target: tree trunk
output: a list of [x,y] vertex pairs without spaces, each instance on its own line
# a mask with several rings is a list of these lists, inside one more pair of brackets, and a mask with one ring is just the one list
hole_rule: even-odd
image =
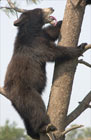
[[[51,119],[51,121],[57,128],[59,132],[63,132],[65,130],[66,126],[66,119],[69,105],[72,88],[72,87],[74,76],[76,69],[77,63],[77,59],[69,61],[68,61],[64,63],[60,64],[60,62],[56,62],[55,67],[54,74],[53,83],[50,96],[49,104],[48,109],[48,113]],[[61,40],[59,40],[59,45],[61,46],[65,46],[76,47],[78,43],[79,36],[80,34],[83,17],[85,9],[85,2],[84,0],[80,3],[81,0],[72,0],[72,3],[71,0],[68,0],[67,3],[64,16],[62,27],[60,31],[61,36],[62,36]],[[63,140],[65,139],[64,137],[60,137],[59,133],[55,133],[57,139],[59,140]],[[75,6],[78,2],[78,6],[76,8]]]

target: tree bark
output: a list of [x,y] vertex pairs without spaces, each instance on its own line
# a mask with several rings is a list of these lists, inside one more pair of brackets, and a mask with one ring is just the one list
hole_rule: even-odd
[[[51,91],[49,103],[48,108],[48,113],[50,117],[51,121],[57,128],[59,132],[62,132],[65,130],[66,124],[65,125],[68,110],[70,99],[72,88],[73,81],[75,72],[76,71],[76,67],[78,63],[77,64],[77,59],[73,60],[71,60],[61,64],[60,62],[56,62],[55,67],[54,74],[53,83]],[[75,47],[77,46],[80,33],[81,29],[82,22],[85,9],[85,1],[83,0],[72,0],[72,3],[71,0],[68,0],[66,6],[63,22],[60,32],[60,36],[63,37],[59,41],[58,45],[62,46],[66,46]],[[66,138],[60,136],[58,132],[56,133],[55,134],[57,139],[59,140],[63,140]],[[78,2],[79,3],[77,8],[75,4]]]

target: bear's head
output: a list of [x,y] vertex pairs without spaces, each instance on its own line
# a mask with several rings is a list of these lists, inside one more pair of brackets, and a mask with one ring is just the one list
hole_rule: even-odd
[[32,27],[42,27],[44,24],[49,23],[53,23],[51,24],[55,23],[53,21],[57,22],[56,21],[56,20],[53,16],[49,16],[54,12],[54,9],[52,8],[45,8],[43,9],[38,8],[31,10],[27,10],[22,14],[21,15],[14,23],[15,26],[21,27],[22,25],[22,27],[26,26],[34,28]]

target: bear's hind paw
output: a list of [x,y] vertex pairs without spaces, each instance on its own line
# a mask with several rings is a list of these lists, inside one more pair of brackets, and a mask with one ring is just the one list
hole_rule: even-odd
[[46,131],[47,133],[51,131],[56,131],[57,129],[54,125],[50,124],[48,124],[46,128]]
[[50,124],[49,124],[45,126],[44,126],[40,129],[40,133],[47,133],[51,131],[56,131],[57,129],[54,125]]

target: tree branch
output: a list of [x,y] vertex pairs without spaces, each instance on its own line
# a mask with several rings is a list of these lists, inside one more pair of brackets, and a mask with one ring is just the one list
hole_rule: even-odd
[[76,129],[83,127],[83,125],[77,125],[75,126],[74,126],[65,130],[65,131],[60,134],[63,135],[64,135],[73,130]]
[[89,105],[91,101],[91,90],[86,97],[81,101],[83,102],[80,102],[79,106],[71,113],[67,116],[66,123],[66,127],[68,125],[74,120],[84,111],[88,108],[89,108]]
[[91,64],[88,63],[82,59],[78,60],[78,63],[83,64],[86,66],[90,67],[91,69]]
[[46,134],[40,133],[40,140],[56,140],[53,133],[51,132],[47,133]]
[[11,2],[11,0],[7,0],[8,4],[10,5],[11,9],[13,9],[18,12],[23,13],[28,10],[17,8],[14,3]]
[[70,0],[71,3],[74,8],[76,8],[81,4],[82,0],[77,0],[76,2],[72,0]]
[[89,44],[85,46],[84,52],[85,52],[90,49],[91,49],[91,44]]
[[9,7],[6,7],[8,6],[4,7],[0,6],[0,9],[7,9],[11,10],[13,8]]
[[[77,129],[83,127],[83,125],[77,125],[75,126],[71,126],[73,127],[69,128],[62,132],[58,131],[56,131],[56,133],[59,137],[59,139],[62,137],[66,136],[64,135],[75,129]],[[52,139],[52,140],[56,140],[54,139]],[[51,136],[51,138],[52,138],[52,137]],[[50,139],[50,140],[51,140],[51,139]]]
[[[55,140],[55,138],[53,134],[54,133],[49,132],[51,133],[47,133],[47,135],[49,139],[50,140]],[[43,138],[43,140],[44,140],[44,139]]]

